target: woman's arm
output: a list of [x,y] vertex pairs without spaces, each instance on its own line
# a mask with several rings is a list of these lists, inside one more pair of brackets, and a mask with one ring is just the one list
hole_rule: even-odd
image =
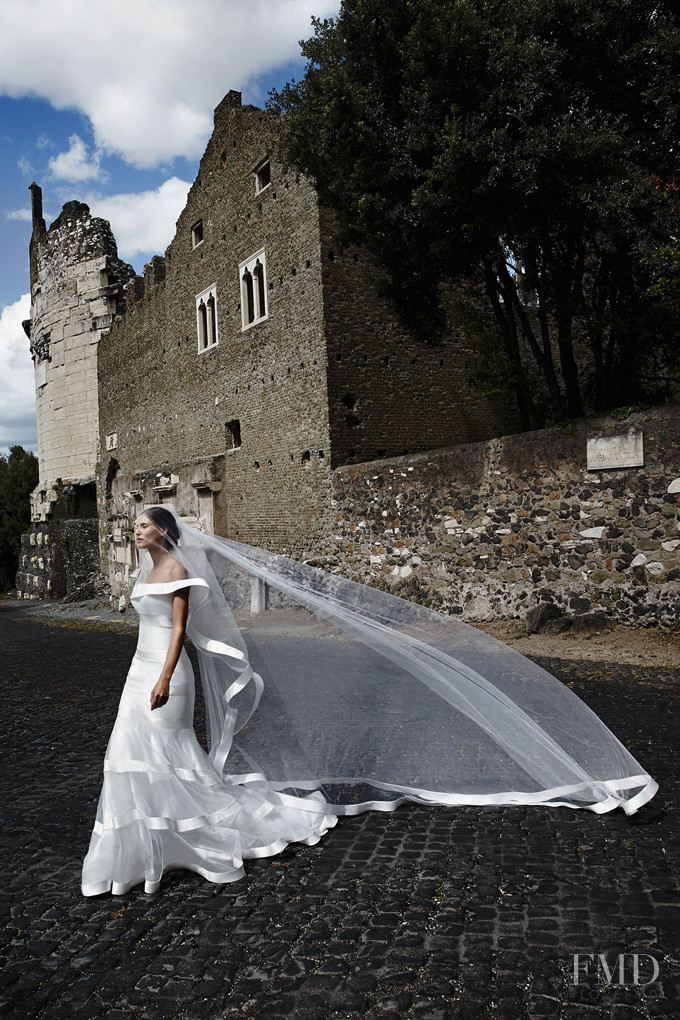
[[190,589],[188,587],[177,591],[173,594],[172,611],[172,631],[168,650],[165,662],[159,678],[151,693],[150,700],[152,710],[162,706],[168,701],[170,681],[180,656],[185,638]]

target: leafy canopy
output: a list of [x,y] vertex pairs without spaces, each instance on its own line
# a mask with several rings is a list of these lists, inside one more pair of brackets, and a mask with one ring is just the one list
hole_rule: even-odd
[[13,587],[18,563],[22,534],[28,530],[31,521],[29,495],[38,483],[38,458],[33,454],[26,451],[19,445],[9,447],[9,455],[0,455],[0,592]]
[[271,94],[270,106],[281,111],[281,147],[285,160],[314,181],[322,201],[334,210],[341,237],[364,245],[378,258],[391,280],[393,298],[410,325],[427,339],[446,332],[446,294],[464,275],[478,281],[496,321],[496,360],[504,364],[526,425],[645,397],[662,396],[673,369],[678,323],[668,321],[668,306],[654,301],[641,252],[660,251],[669,243],[667,215],[658,213],[665,194],[658,184],[679,181],[680,33],[676,3],[639,0],[344,0],[338,19],[314,21],[315,36],[300,45],[309,62],[303,79]]

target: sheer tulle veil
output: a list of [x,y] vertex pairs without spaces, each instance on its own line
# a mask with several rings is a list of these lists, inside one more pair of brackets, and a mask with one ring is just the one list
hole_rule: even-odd
[[[391,810],[404,800],[443,805],[542,805],[584,808],[600,813],[620,806],[630,815],[653,796],[658,786],[595,714],[563,684],[519,653],[472,627],[418,605],[284,557],[190,528],[172,511],[176,526],[166,540],[190,577],[201,577],[206,584],[191,589],[188,634],[197,650],[205,698],[210,758],[216,770],[236,783],[263,785],[292,797],[303,811],[310,791],[320,791],[334,814],[349,814],[371,809]],[[150,556],[142,549],[139,582],[151,569]]]

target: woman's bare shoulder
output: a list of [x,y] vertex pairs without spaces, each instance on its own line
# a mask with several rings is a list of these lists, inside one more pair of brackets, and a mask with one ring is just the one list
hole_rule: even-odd
[[177,561],[174,561],[169,567],[166,575],[164,579],[169,582],[174,582],[183,580],[188,577],[187,571],[183,565]]
[[175,583],[187,579],[188,575],[184,566],[178,561],[173,558],[151,571],[146,580],[147,583],[162,584]]

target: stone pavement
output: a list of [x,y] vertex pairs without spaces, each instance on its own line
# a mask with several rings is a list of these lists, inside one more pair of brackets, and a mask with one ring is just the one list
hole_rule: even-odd
[[33,619],[29,608],[0,603],[2,706],[2,842],[4,881],[0,893],[4,968],[0,977],[0,1016],[11,1018],[103,1017],[157,1020],[326,1020],[410,1020],[558,1018],[627,1018],[680,1017],[679,972],[678,710],[680,671],[545,659],[540,662],[575,689],[603,718],[660,783],[660,792],[634,826],[619,812],[603,816],[563,809],[432,809],[416,806],[344,819],[317,847],[290,847],[278,858],[248,862],[245,880],[219,888],[188,872],[169,875],[158,894],[84,899],[79,892],[80,864],[88,843],[100,787],[102,759],[135,636],[125,628],[74,621],[63,627]]

